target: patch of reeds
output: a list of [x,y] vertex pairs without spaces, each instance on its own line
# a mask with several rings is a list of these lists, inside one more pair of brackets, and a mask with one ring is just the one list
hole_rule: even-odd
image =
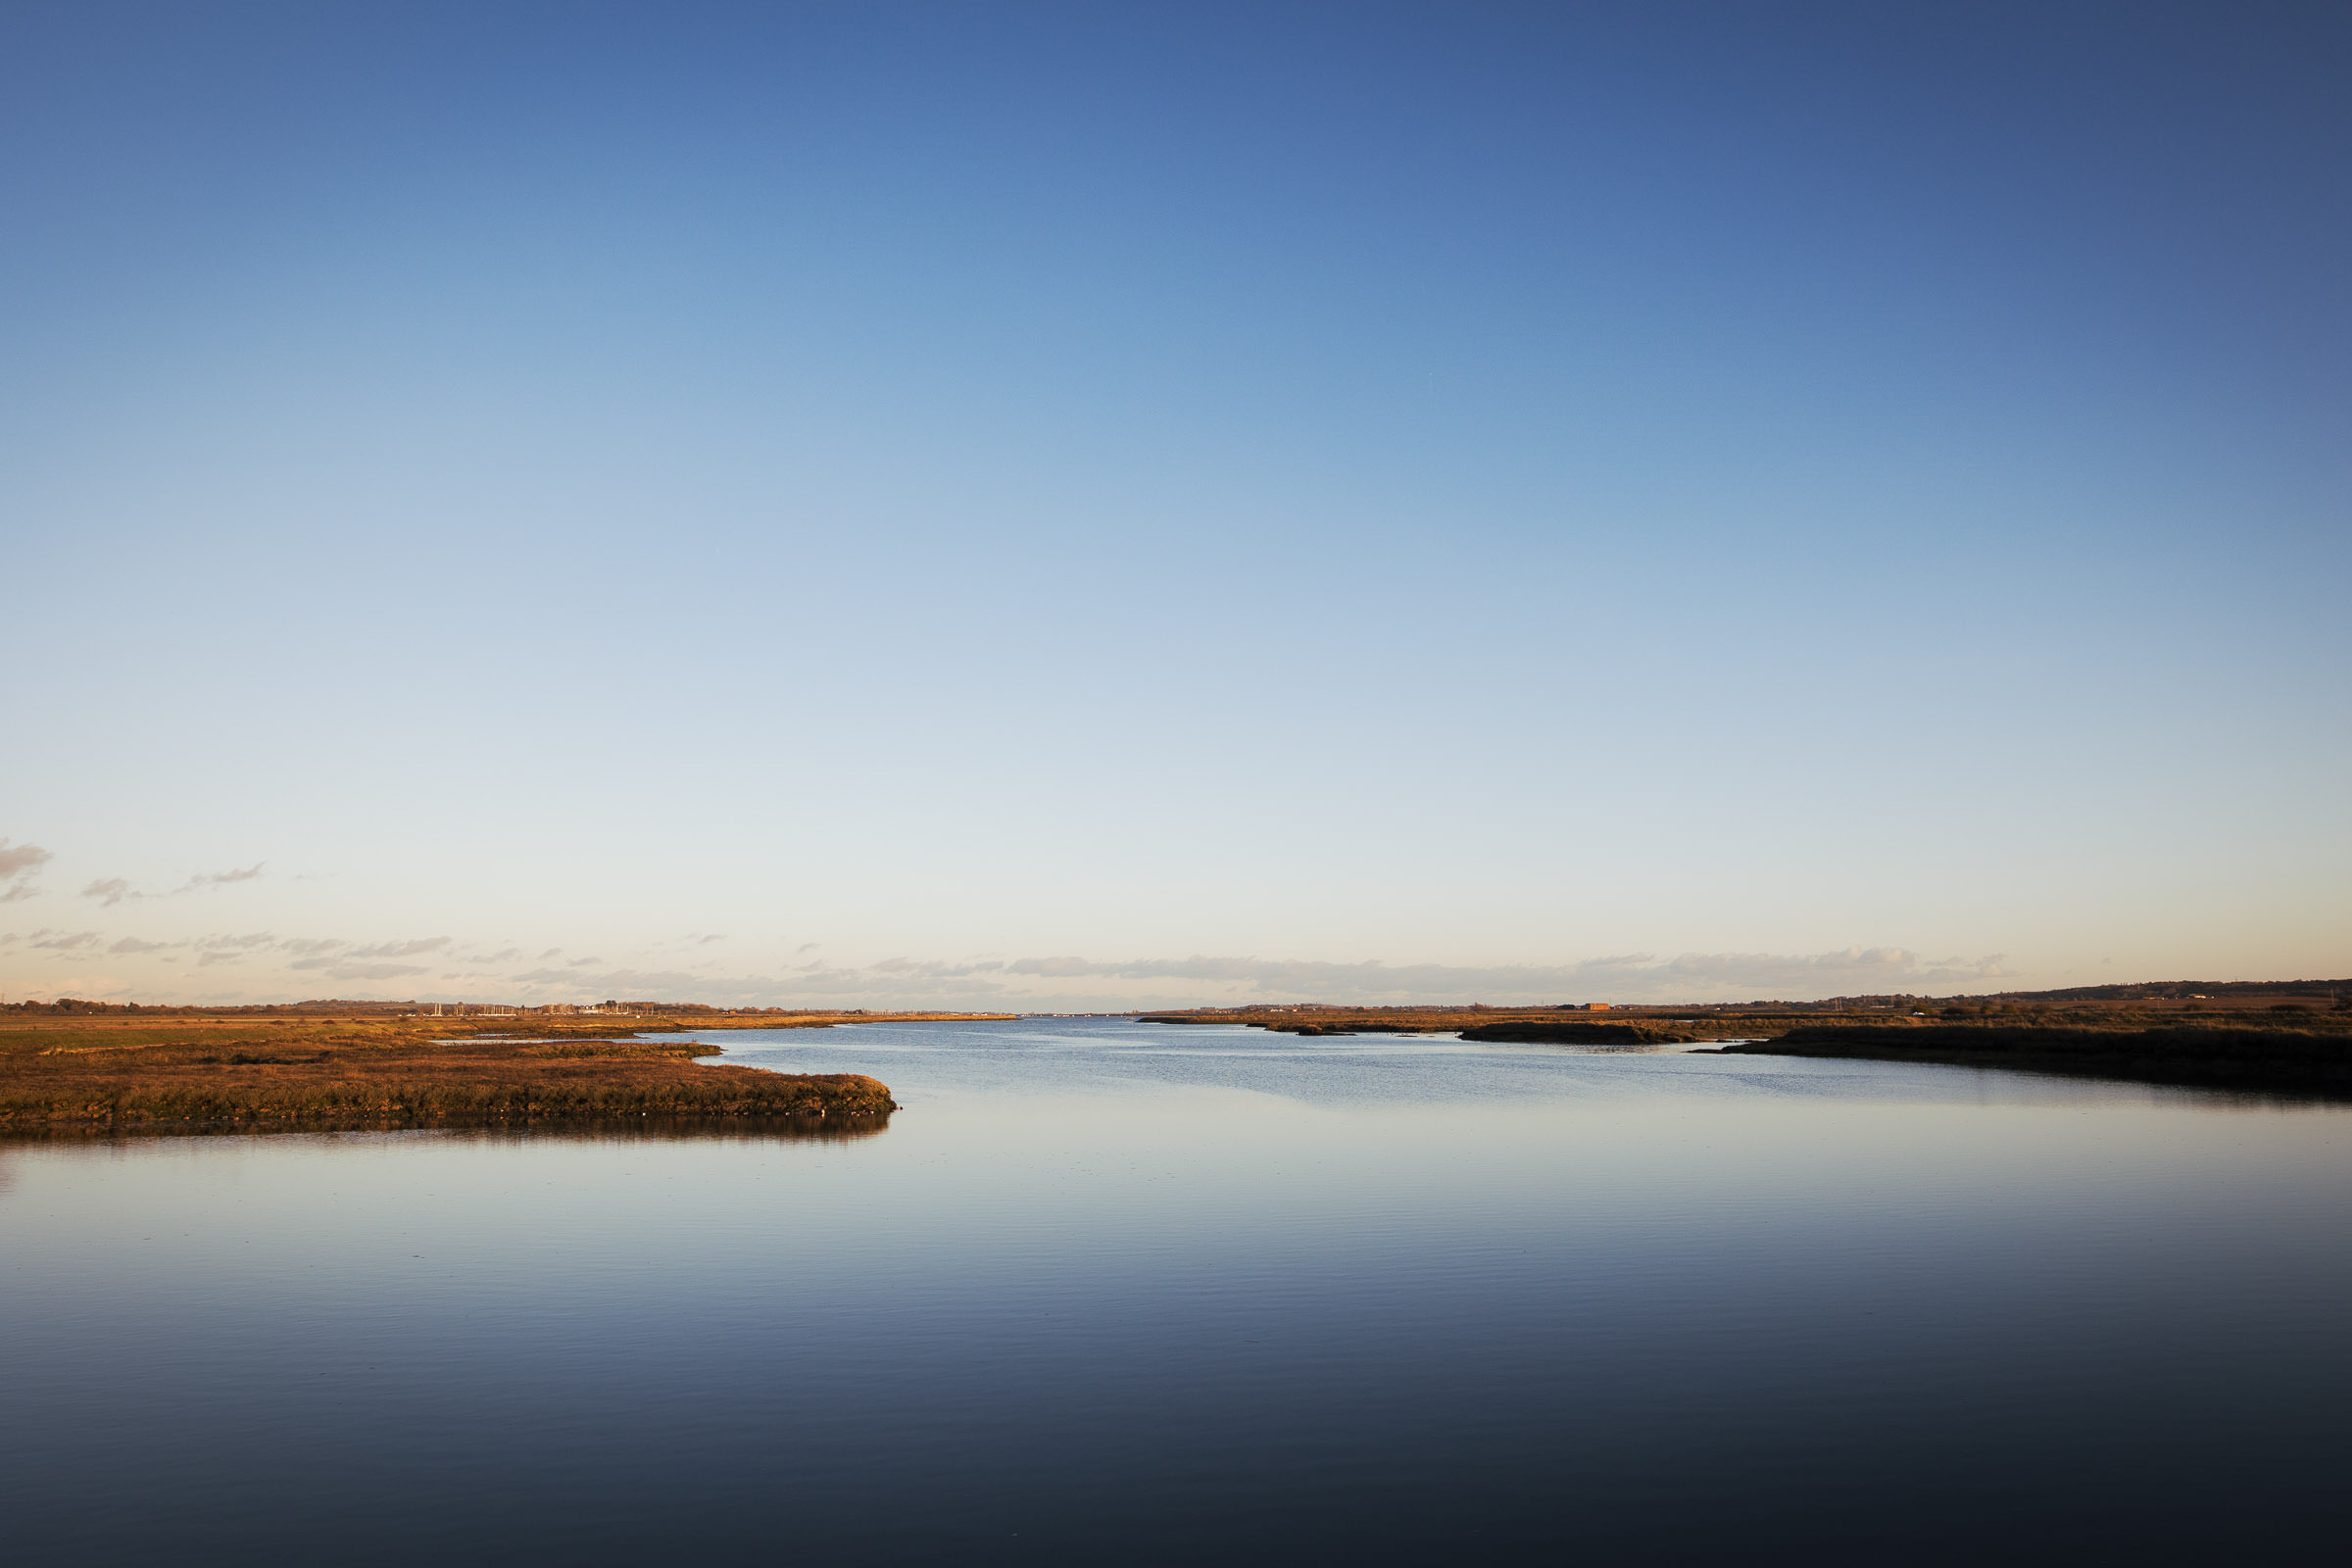
[[691,1041],[522,1041],[369,1036],[324,1023],[280,1031],[176,1029],[149,1039],[16,1038],[0,1050],[0,1130],[74,1124],[110,1128],[210,1126],[279,1128],[759,1119],[842,1123],[885,1118],[895,1106],[886,1085],[858,1074],[794,1075],[692,1061],[719,1048]]

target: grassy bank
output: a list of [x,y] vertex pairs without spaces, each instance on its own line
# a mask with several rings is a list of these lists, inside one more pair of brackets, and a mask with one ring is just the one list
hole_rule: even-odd
[[1625,1007],[1596,1011],[1565,1007],[1351,1007],[1309,1004],[1174,1011],[1145,1015],[1142,1021],[1182,1025],[1242,1025],[1310,1036],[1446,1032],[1479,1042],[1620,1050],[1722,1040],[1731,1052],[1935,1062],[2352,1099],[2352,1010],[2335,1003],[2352,988],[2336,982],[2303,986],[2299,1000],[2278,1000],[2278,988],[2241,987],[2239,996],[2188,993],[2185,986],[2108,989],[2117,994],[2059,993],[1991,999],[1904,999],[1900,1006],[1881,1000],[1841,1003]]
[[[1473,1006],[1354,1007],[1318,1005],[1194,1009],[1144,1014],[1138,1021],[1173,1025],[1240,1025],[1306,1036],[1458,1033],[1468,1041],[1626,1047],[1751,1037],[1759,1026],[1753,1018],[1722,1009],[1615,1009],[1596,1013],[1555,1006],[1519,1008]],[[1768,1027],[1784,1030],[1810,1015],[1775,1015]]]
[[[713,1027],[705,1020],[631,1019],[634,1039],[594,1032],[592,1019],[533,1020],[529,1039],[489,1034],[479,1019],[174,1014],[0,1019],[0,1132],[83,1127],[128,1130],[224,1126],[255,1130],[458,1125],[616,1125],[638,1120],[875,1124],[895,1107],[887,1086],[863,1074],[792,1075],[694,1061],[719,1053],[718,1046],[659,1037],[662,1030]],[[748,1027],[789,1027],[769,1018]]]
[[1907,1027],[1805,1026],[1771,1039],[1726,1046],[1725,1053],[1918,1061],[2252,1091],[2352,1099],[2352,1038],[2341,1032],[2230,1026],[2128,1028],[1935,1025]]

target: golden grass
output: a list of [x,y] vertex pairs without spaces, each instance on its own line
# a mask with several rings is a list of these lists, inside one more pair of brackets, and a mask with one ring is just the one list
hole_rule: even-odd
[[1143,1022],[1187,1025],[1243,1025],[1308,1036],[1458,1032],[1468,1039],[1497,1042],[1631,1044],[1779,1038],[1800,1030],[1867,1030],[1891,1036],[1902,1030],[2289,1031],[2352,1041],[2352,1009],[2256,1001],[2232,1008],[2215,1001],[2197,1011],[2140,1002],[1955,1001],[1900,1006],[1690,1004],[1627,1006],[1597,1011],[1561,1007],[1277,1005],[1190,1009],[1142,1014]]
[[[589,1019],[566,1019],[526,1039],[484,1038],[486,1020],[363,1016],[284,1018],[192,1015],[0,1018],[0,1129],[23,1131],[72,1125],[136,1130],[228,1125],[255,1129],[468,1124],[613,1123],[637,1118],[877,1122],[895,1107],[887,1086],[862,1074],[792,1075],[693,1061],[719,1049],[691,1041],[617,1039],[589,1033]],[[667,1027],[714,1027],[701,1018]],[[771,1015],[751,1027],[782,1027]],[[631,1020],[661,1029],[661,1019]]]

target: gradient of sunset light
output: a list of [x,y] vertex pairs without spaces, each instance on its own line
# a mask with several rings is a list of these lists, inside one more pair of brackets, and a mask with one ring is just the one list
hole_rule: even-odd
[[1281,997],[1385,1001],[1728,998],[2352,973],[2352,619],[2342,609],[2352,504],[2352,15],[2306,7],[535,6],[24,6],[0,19],[0,497],[10,698],[0,761],[0,991],[181,1001],[347,996],[1092,1007]]

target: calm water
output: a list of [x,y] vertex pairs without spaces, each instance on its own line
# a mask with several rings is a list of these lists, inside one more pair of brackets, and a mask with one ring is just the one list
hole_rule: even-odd
[[1100,1021],[720,1035],[733,1058],[793,1070],[871,1070],[908,1106],[879,1135],[848,1142],[397,1134],[0,1147],[0,1536],[20,1561],[466,1560],[1181,1560],[1261,1554],[1348,1561],[1488,1556],[1660,1561],[1740,1557],[2335,1560],[2352,1518],[2352,1112],[1930,1067],[1289,1037]]

